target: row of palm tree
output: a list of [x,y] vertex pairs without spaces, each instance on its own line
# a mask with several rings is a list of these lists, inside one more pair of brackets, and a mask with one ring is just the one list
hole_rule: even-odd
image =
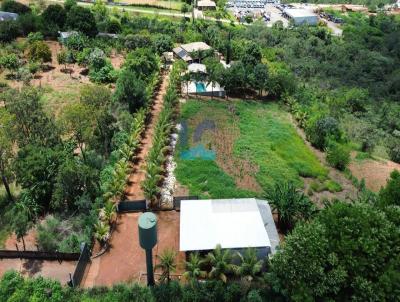
[[[160,196],[161,188],[166,173],[165,168],[167,156],[171,151],[169,144],[171,134],[174,128],[174,123],[177,113],[176,107],[178,100],[176,89],[175,77],[171,76],[169,86],[164,97],[164,107],[160,114],[154,130],[154,134],[152,148],[149,152],[146,162],[146,178],[141,184],[145,197],[150,208],[160,208]],[[173,70],[170,74],[174,74]]]
[[[220,280],[225,283],[229,281],[229,278],[237,280],[238,278],[249,283],[258,280],[261,276],[264,264],[263,260],[258,259],[256,249],[252,248],[245,249],[244,253],[236,252],[235,253],[228,249],[223,249],[219,244],[215,249],[207,254],[205,257],[201,257],[199,253],[190,253],[188,261],[185,262],[185,271],[182,277],[189,282],[194,283],[199,281],[208,279],[213,280]],[[160,282],[169,282],[171,273],[175,271],[177,266],[175,261],[176,253],[172,250],[165,250],[163,254],[159,257],[159,262],[155,269],[161,269],[161,273]]]
[[103,199],[106,201],[104,207],[99,210],[99,219],[94,226],[95,230],[95,238],[103,245],[107,242],[110,236],[110,231],[116,220],[116,204],[119,202],[123,195],[130,170],[130,161],[132,161],[139,148],[141,137],[145,129],[145,123],[148,112],[148,108],[141,108],[135,115],[131,125],[129,134],[124,143],[122,143],[118,150],[116,150],[112,153],[113,161],[106,169],[102,171],[101,184],[101,188],[103,192]]

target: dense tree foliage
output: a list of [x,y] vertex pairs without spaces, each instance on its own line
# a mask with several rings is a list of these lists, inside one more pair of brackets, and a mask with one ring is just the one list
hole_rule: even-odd
[[355,204],[335,203],[322,211],[317,218],[310,223],[299,226],[286,238],[283,250],[273,257],[271,269],[270,280],[274,289],[280,292],[289,299],[295,301],[318,300],[336,300],[340,301],[351,300],[363,301],[367,300],[374,301],[393,301],[399,289],[398,284],[398,269],[400,262],[398,243],[400,238],[400,232],[399,225],[394,223],[383,211],[366,204]]
[[6,1],[2,1],[1,8],[2,11],[10,12],[19,14],[23,14],[30,13],[31,11],[30,7],[23,4],[19,2],[17,2],[13,0],[4,0]]
[[43,11],[42,16],[43,20],[47,23],[49,27],[53,26],[57,26],[59,30],[60,29],[63,29],[66,19],[67,15],[65,11],[64,7],[58,4],[52,4],[54,5],[50,5]]
[[94,37],[98,32],[97,27],[94,16],[90,10],[86,8],[79,6],[74,6],[67,12],[66,26],[70,29],[79,31],[90,37]]
[[115,94],[114,95],[115,100],[128,106],[130,112],[134,112],[145,105],[148,99],[148,96],[145,90],[145,82],[139,78],[138,78],[137,74],[129,70],[124,70],[120,75],[117,81]]

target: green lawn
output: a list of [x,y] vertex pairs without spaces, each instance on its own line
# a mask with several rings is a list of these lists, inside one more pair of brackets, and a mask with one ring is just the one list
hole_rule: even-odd
[[[235,101],[226,102],[216,101],[202,101],[190,100],[181,108],[181,117],[188,125],[186,143],[181,141],[186,139],[181,135],[180,142],[178,146],[176,158],[178,164],[176,174],[179,182],[187,186],[190,190],[190,194],[213,198],[232,197],[257,196],[263,194],[237,188],[233,175],[229,175],[219,167],[216,161],[203,159],[188,160],[180,158],[179,153],[195,146],[192,137],[197,124],[206,118],[215,121],[216,129],[220,129],[232,126],[235,114],[237,118],[238,135],[234,141],[231,156],[243,160],[247,160],[258,167],[258,172],[254,173],[254,177],[262,190],[267,190],[278,181],[294,181],[299,187],[303,186],[302,176],[317,178],[322,181],[327,180],[327,169],[323,167],[298,134],[292,124],[287,113],[276,104],[264,104],[255,102]],[[214,135],[212,131],[202,135],[207,137]],[[228,107],[233,102],[233,110]]]
[[254,193],[237,188],[232,177],[227,174],[218,167],[214,160],[209,160],[195,159],[193,160],[179,160],[178,168],[176,170],[176,175],[181,184],[188,186],[190,191],[190,195],[194,195],[204,199],[211,198],[249,197],[254,196]]
[[260,167],[260,171],[256,176],[259,183],[265,190],[277,181],[286,180],[296,182],[299,186],[302,184],[300,176],[305,177],[326,178],[328,170],[322,166],[316,157],[305,144],[303,140],[297,133],[291,122],[287,113],[279,108],[278,104],[263,104],[252,102],[238,102],[236,105],[240,118],[240,136],[235,145],[235,153],[240,156],[250,156],[251,160]]

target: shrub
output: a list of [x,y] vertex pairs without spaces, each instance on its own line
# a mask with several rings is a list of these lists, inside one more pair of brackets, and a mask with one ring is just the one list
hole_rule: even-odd
[[21,61],[18,57],[18,56],[12,53],[11,54],[5,55],[0,58],[0,67],[3,68],[7,69],[11,72],[15,72],[22,65]]
[[45,42],[41,41],[35,41],[37,42],[33,42],[29,48],[29,52],[28,55],[31,61],[50,62],[51,62],[52,58],[51,52],[49,47]]
[[61,5],[57,4],[51,4],[43,11],[42,16],[43,19],[49,27],[52,26],[56,25],[60,30],[64,27],[65,21],[67,15],[65,10]]
[[61,221],[56,218],[52,216],[47,216],[44,222],[39,225],[37,229],[37,243],[40,249],[44,251],[57,251],[58,245],[62,240],[61,229]]
[[341,132],[338,121],[335,118],[327,116],[329,117],[324,117],[317,120],[306,128],[306,132],[309,139],[312,144],[319,149],[323,150],[327,145],[329,138],[336,141],[340,140],[341,136]]
[[31,12],[31,8],[21,3],[11,0],[6,0],[2,2],[1,6],[1,10],[3,11],[15,13],[20,14],[24,14],[29,13]]
[[28,69],[30,73],[34,75],[35,74],[40,70],[40,64],[36,62],[30,62],[28,66]]
[[328,147],[326,151],[327,154],[326,159],[329,164],[329,165],[342,171],[345,169],[350,162],[350,152],[348,148],[349,147],[347,147],[335,142],[331,142]]
[[128,106],[130,112],[133,113],[142,107],[146,104],[148,100],[148,96],[145,89],[146,85],[141,79],[139,79],[135,73],[129,70],[125,70],[121,72],[121,73],[117,81],[114,95],[114,99],[119,103],[124,104]]
[[400,163],[400,138],[394,137],[393,137],[389,139],[387,144],[388,152],[390,159],[395,162]]
[[28,34],[27,39],[28,43],[31,43],[29,44],[39,41],[43,41],[44,39],[43,34],[40,32],[32,32]]
[[39,16],[32,14],[28,13],[28,14],[19,15],[18,19],[17,20],[19,27],[20,33],[25,36],[29,34],[31,32],[41,31],[45,33],[46,32],[51,30],[52,28],[47,25],[41,20]]
[[79,33],[73,33],[66,39],[64,43],[66,47],[70,50],[78,51],[82,51],[89,43],[88,39],[86,36]]
[[391,174],[385,188],[382,188],[379,193],[380,203],[380,204],[384,206],[393,205],[400,205],[400,173],[398,170],[394,170]]
[[108,33],[112,33],[117,34],[121,32],[122,30],[122,28],[120,22],[115,18],[111,18],[106,24],[106,30]]
[[90,70],[89,75],[90,80],[95,83],[110,83],[114,82],[117,78],[117,73],[114,69],[110,62],[106,62],[106,64],[98,70]]
[[18,36],[20,29],[19,25],[16,21],[10,20],[0,21],[0,42],[9,42],[13,40]]
[[169,35],[159,34],[161,35],[156,35],[153,40],[153,45],[155,50],[158,54],[162,54],[164,52],[169,51],[171,50],[173,46],[173,42],[170,36]]
[[98,32],[94,16],[90,9],[79,6],[74,6],[67,12],[66,26],[70,29],[79,31],[88,36],[92,37],[96,36]]
[[125,41],[124,43],[125,47],[129,49],[129,50],[133,50],[137,48],[147,47],[151,42],[150,36],[149,35],[139,34],[130,34],[125,37]]

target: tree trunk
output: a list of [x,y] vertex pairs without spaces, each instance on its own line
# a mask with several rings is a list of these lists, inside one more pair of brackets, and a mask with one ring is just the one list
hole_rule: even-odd
[[14,199],[11,192],[6,176],[3,173],[2,175],[2,181],[4,186],[7,193],[7,194],[9,201],[13,202],[14,200]]
[[25,252],[26,250],[25,241],[24,240],[24,236],[21,237],[23,244],[23,248]]
[[212,87],[212,94],[211,98],[213,101],[213,83],[211,83]]

